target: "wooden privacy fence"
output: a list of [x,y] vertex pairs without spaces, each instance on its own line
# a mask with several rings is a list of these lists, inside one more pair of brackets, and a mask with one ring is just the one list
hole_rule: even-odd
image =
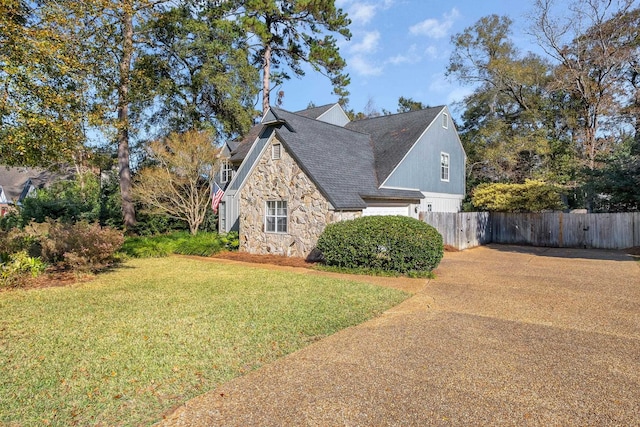
[[612,249],[623,249],[640,245],[640,213],[579,214],[555,212],[551,213],[490,213],[484,212],[462,213],[445,213],[424,212],[420,215],[424,221],[433,226],[442,234],[445,245],[450,245],[460,250],[489,243],[517,244],[550,247],[566,247]]

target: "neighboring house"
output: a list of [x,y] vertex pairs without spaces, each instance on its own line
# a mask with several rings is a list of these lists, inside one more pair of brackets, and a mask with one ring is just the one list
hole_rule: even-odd
[[20,205],[25,198],[33,194],[36,189],[47,187],[56,180],[61,179],[61,175],[55,174],[49,171],[37,168],[17,167],[0,166],[0,216],[4,216],[16,205]]
[[350,122],[338,103],[293,113],[274,107],[269,109],[259,125],[253,127],[247,136],[239,141],[228,143],[223,152],[227,157],[225,195],[219,207],[221,232],[240,231],[240,250],[251,253],[309,257],[326,225],[332,222],[369,215],[404,215],[418,218],[420,211],[459,211],[465,192],[465,153],[446,106]]

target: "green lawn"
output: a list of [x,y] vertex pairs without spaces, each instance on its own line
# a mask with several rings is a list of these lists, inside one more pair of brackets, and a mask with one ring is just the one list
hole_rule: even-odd
[[363,322],[405,299],[407,295],[399,291],[330,278],[177,257],[131,260],[118,270],[99,276],[95,281],[70,287],[0,293],[0,425],[148,425],[160,419],[163,413],[191,398],[345,327]]

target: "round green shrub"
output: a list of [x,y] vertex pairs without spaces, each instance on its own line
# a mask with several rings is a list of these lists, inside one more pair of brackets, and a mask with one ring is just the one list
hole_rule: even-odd
[[414,218],[399,216],[368,216],[356,219],[329,224],[318,239],[317,247],[327,265],[345,268],[382,270],[402,273],[432,271],[440,262],[444,254],[442,237],[434,227]]

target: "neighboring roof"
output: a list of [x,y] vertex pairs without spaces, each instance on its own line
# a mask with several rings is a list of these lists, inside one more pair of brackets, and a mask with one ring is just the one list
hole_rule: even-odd
[[335,209],[364,209],[367,205],[364,200],[368,198],[414,200],[423,198],[422,192],[411,190],[380,189],[375,170],[375,158],[370,136],[366,134],[305,117],[305,116],[272,107],[270,112],[287,124],[276,122],[272,125],[282,143],[303,170],[316,184]]
[[36,168],[16,167],[0,166],[0,186],[4,192],[7,202],[21,201],[27,195],[31,185],[36,188],[42,188],[48,186],[54,181],[61,178],[61,175],[42,169]]
[[[232,143],[236,148],[232,148],[230,160],[233,162],[241,162],[245,158],[252,146],[255,141],[259,135],[264,125],[260,123],[261,124],[254,125],[249,131],[249,132],[240,139]],[[231,143],[230,146],[231,149]]]
[[304,110],[297,111],[295,114],[301,115],[305,117],[313,119],[317,119],[323,114],[335,106],[335,103],[329,104],[322,106],[309,108]]
[[445,107],[439,106],[421,110],[376,117],[351,122],[344,126],[348,129],[370,135],[373,143],[377,175],[380,182],[384,182],[408,152],[412,148],[423,133]]

